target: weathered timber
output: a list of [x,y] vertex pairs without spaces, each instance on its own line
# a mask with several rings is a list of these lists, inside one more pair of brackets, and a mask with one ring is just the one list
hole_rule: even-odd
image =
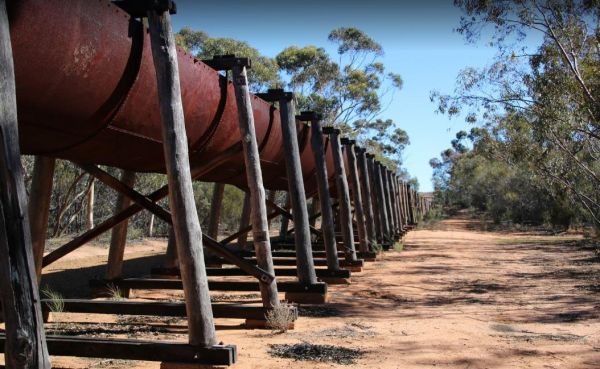
[[173,268],[178,267],[178,262],[179,264],[177,253],[176,241],[174,231],[172,226],[169,226],[168,235],[167,251],[166,252],[164,266],[167,268]]
[[374,231],[377,242],[382,245],[384,241],[384,235],[383,226],[381,218],[381,212],[378,193],[378,188],[376,174],[374,168],[374,162],[373,157],[370,153],[365,155],[366,158],[369,180],[371,196],[371,203],[373,210],[373,219],[375,227]]
[[55,159],[42,156],[36,156],[34,160],[34,165],[30,191],[28,207],[28,211],[30,222],[31,236],[34,259],[37,278],[39,283],[41,277],[43,256],[47,235],[49,214],[55,165]]
[[[107,268],[105,276],[108,279],[118,278],[122,276],[122,272],[123,260],[127,236],[128,218],[122,222],[116,225],[112,230],[112,231],[107,264]],[[131,205],[131,199],[119,192],[116,200],[114,213],[117,214],[119,213]],[[122,170],[120,181],[126,186],[131,188],[135,185],[136,175],[134,172]]]
[[383,177],[382,175],[381,164],[375,161],[373,166],[376,178],[376,183],[378,199],[380,210],[380,216],[384,238],[384,244],[391,245],[393,242],[391,234],[391,224],[389,219],[389,215],[386,204],[385,190]]
[[[274,275],[274,268],[272,259],[265,197],[260,159],[254,123],[253,113],[246,71],[246,66],[237,64],[232,67],[232,74],[238,111],[239,125],[243,146],[247,181],[250,193],[250,206],[251,222],[253,233],[253,242],[258,266],[267,272]],[[261,283],[260,288],[263,305],[267,307],[274,307],[279,306],[279,302],[276,282],[274,278],[270,283]]]
[[[287,239],[289,224],[290,218],[286,217],[282,217],[281,220],[280,224],[279,237],[283,239]],[[285,195],[285,203],[283,207],[287,212],[291,209],[290,196],[288,192],[286,192]]]
[[[47,336],[48,349],[53,356],[68,356],[102,358],[107,358],[127,360],[157,361],[209,365],[233,365],[237,359],[236,347],[232,345],[215,345],[205,348],[189,344],[174,342],[163,342],[122,339],[103,339],[84,337]],[[0,334],[0,348],[2,348],[6,338]]]
[[363,209],[369,246],[369,250],[372,250],[371,246],[376,240],[374,217],[372,201],[371,184],[367,162],[365,149],[357,147],[357,153],[358,167],[360,175],[359,179],[360,183],[360,189],[363,201]]
[[[90,286],[96,288],[102,288],[110,285],[124,289],[131,289],[150,290],[154,289],[177,290],[181,290],[183,286],[181,279],[162,279],[140,278],[127,278],[127,279],[108,281],[90,280]],[[259,291],[259,282],[253,281],[208,281],[208,285],[211,291]],[[284,281],[278,283],[278,290],[282,292],[303,292],[326,293],[327,289],[327,285],[323,283],[316,283],[309,285],[302,284],[297,282],[290,282]]]
[[350,261],[358,260],[354,244],[354,233],[352,221],[352,213],[350,199],[349,189],[343,161],[341,144],[338,129],[332,129],[329,134],[331,148],[333,155],[335,172],[336,186],[338,196],[340,219],[340,223],[345,249],[345,260]]
[[327,260],[328,268],[332,270],[340,270],[339,264],[336,239],[335,238],[335,229],[333,217],[333,209],[330,195],[328,178],[323,140],[324,137],[320,121],[321,117],[314,113],[310,114],[308,112],[300,115],[305,119],[311,121],[311,146],[315,162],[315,168],[318,187],[318,193],[321,212],[321,224],[322,238],[327,256]]
[[248,235],[248,231],[242,231],[249,226],[250,218],[250,205],[251,207],[250,198],[250,194],[245,192],[243,203],[242,210],[240,218],[239,232],[242,232],[237,235],[237,242],[240,247],[245,248],[246,246]]
[[39,301],[37,278],[32,247],[26,195],[20,158],[15,81],[9,26],[5,0],[0,0],[0,297],[5,324],[6,338],[0,341],[0,347],[5,353],[5,363],[8,368],[46,369],[51,367],[46,346],[41,307]]
[[350,181],[352,190],[352,194],[354,206],[354,212],[356,219],[356,226],[358,233],[359,245],[359,249],[361,252],[365,252],[369,250],[369,245],[366,226],[365,216],[363,210],[363,201],[360,186],[355,149],[354,141],[349,141],[346,145],[346,156],[348,165]]
[[[237,268],[207,268],[207,276],[247,276],[247,273],[241,269]],[[342,269],[336,270],[332,270],[319,268],[315,268],[317,277],[322,278],[327,277],[350,278],[351,276],[350,271]],[[160,278],[160,276],[179,276],[179,268],[152,268],[151,273],[154,278]],[[296,276],[296,270],[293,268],[275,268],[274,271],[276,276],[281,277],[291,277]]]
[[395,219],[392,207],[392,203],[391,192],[389,186],[390,185],[389,181],[389,177],[387,168],[382,164],[380,164],[380,168],[383,184],[384,193],[385,199],[385,203],[388,219],[390,226],[390,235],[394,240],[396,232],[396,226]]
[[[137,204],[133,204],[118,214],[116,214],[97,225],[92,229],[85,232],[50,253],[43,258],[42,266],[45,267],[58,260],[109,230],[124,220],[129,218],[146,208]],[[222,154],[206,163],[202,170],[194,171],[191,177],[196,178],[200,177],[204,174],[209,172],[238,153],[240,149],[236,145],[228,149]],[[169,186],[166,185],[146,196],[150,201],[156,202],[168,196]]]
[[[100,314],[140,315],[186,317],[187,315],[184,303],[176,302],[144,301],[122,301],[75,299],[64,299],[64,312]],[[273,309],[258,306],[245,304],[234,304],[212,303],[214,318],[265,319],[265,314]],[[53,302],[52,300],[42,300],[42,307],[47,311],[51,311]],[[293,306],[292,309],[297,319],[297,311]]]
[[276,94],[279,102],[281,121],[288,188],[294,219],[294,234],[296,246],[296,251],[298,278],[299,282],[303,284],[313,284],[317,282],[312,255],[310,229],[304,184],[301,167],[300,154],[298,143],[294,101],[291,93],[285,93],[281,90],[277,91],[270,90],[271,93]]
[[190,345],[197,347],[211,347],[217,343],[203,255],[202,240],[202,233],[195,205],[189,164],[188,145],[185,128],[176,49],[169,11],[159,11],[152,9],[147,12],[152,53],[156,74],[162,128],[163,144],[169,187],[169,203],[172,210],[173,225],[174,229],[188,317],[188,336]]
[[207,234],[213,239],[217,239],[218,235],[220,219],[223,198],[224,194],[225,184],[221,183],[214,183],[213,187],[213,191],[211,200],[209,220],[208,230]]

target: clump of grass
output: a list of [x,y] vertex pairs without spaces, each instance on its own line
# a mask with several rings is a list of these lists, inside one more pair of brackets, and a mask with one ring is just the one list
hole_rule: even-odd
[[111,283],[112,284],[107,285],[106,289],[109,300],[118,301],[124,300],[124,297],[120,288],[117,286]]
[[63,296],[59,293],[46,286],[41,291],[43,296],[48,300],[46,304],[51,313],[60,313],[64,312],[65,305]]
[[371,247],[372,251],[378,254],[382,253],[383,251],[383,246],[380,244],[374,241],[371,242]]
[[276,307],[268,311],[265,316],[267,325],[269,327],[274,331],[281,333],[285,333],[292,325],[296,318],[295,310],[294,306],[286,302],[283,302]]
[[404,246],[402,242],[398,241],[393,244],[393,249],[396,251],[402,251]]

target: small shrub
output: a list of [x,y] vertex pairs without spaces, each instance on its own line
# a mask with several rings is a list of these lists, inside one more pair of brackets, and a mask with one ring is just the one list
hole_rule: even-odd
[[378,254],[382,253],[383,251],[383,246],[380,244],[374,241],[371,242],[371,247],[372,251]]
[[61,294],[55,291],[48,287],[44,287],[41,291],[44,297],[48,300],[47,305],[49,309],[52,313],[59,313],[64,312],[65,303],[63,298]]
[[393,246],[393,249],[398,252],[403,251],[403,243],[401,242],[395,242]]
[[108,295],[110,300],[117,301],[124,300],[121,289],[117,286],[113,284],[109,284],[106,288]]
[[276,331],[280,333],[284,333],[288,330],[295,320],[294,306],[285,302],[283,302],[278,306],[268,311],[265,317],[266,318],[267,326]]

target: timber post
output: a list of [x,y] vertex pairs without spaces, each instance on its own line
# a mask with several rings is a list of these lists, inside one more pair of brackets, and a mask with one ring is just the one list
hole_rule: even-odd
[[388,184],[390,195],[390,205],[393,216],[395,227],[395,235],[398,236],[401,234],[402,228],[400,223],[400,219],[398,215],[397,208],[397,202],[394,184],[394,180],[393,179],[395,175],[390,169],[386,169],[386,175],[388,179]]
[[363,212],[365,216],[365,220],[368,240],[369,242],[369,250],[372,251],[371,245],[376,241],[376,237],[372,199],[371,188],[371,183],[368,168],[365,149],[357,147],[357,156],[360,175],[359,179],[360,183],[361,193],[363,201]]
[[164,267],[167,269],[178,269],[178,260],[176,242],[174,231],[172,226],[169,226],[168,231],[168,236],[167,251],[166,251]]
[[225,186],[225,184],[221,183],[214,183],[213,187],[213,191],[211,201],[210,214],[209,219],[208,230],[207,235],[216,240],[218,237],[219,225]]
[[355,150],[356,148],[354,140],[346,140],[342,139],[342,144],[345,145],[346,150],[345,150],[348,166],[354,206],[354,212],[355,214],[359,240],[359,251],[366,254],[369,250],[369,245],[366,226],[361,189],[357,166],[357,160]]
[[332,206],[330,195],[328,177],[323,139],[323,130],[321,126],[321,115],[313,112],[303,112],[297,118],[302,121],[309,121],[311,125],[311,146],[315,162],[315,168],[318,187],[318,194],[321,212],[321,224],[322,236],[326,253],[327,265],[328,269],[336,271],[340,269],[338,257],[337,243],[335,237],[335,230]]
[[346,261],[351,263],[358,261],[354,243],[354,233],[352,221],[352,214],[349,190],[343,159],[340,136],[340,130],[328,127],[323,130],[325,134],[329,134],[330,141],[334,162],[336,186],[338,196],[340,221],[342,236],[344,244],[344,252]]
[[[240,58],[230,55],[215,57],[208,62],[211,67],[220,70],[231,70],[233,83],[238,111],[238,121],[243,148],[247,182],[250,195],[250,215],[253,234],[253,241],[256,259],[258,267],[271,275],[275,275],[272,257],[266,206],[266,195],[263,185],[263,179],[255,128],[254,118],[247,76],[247,69],[252,65],[249,58]],[[279,302],[276,281],[274,277],[271,281],[261,280],[259,284],[263,306],[268,308],[279,306]]]
[[389,213],[387,209],[384,182],[381,169],[381,164],[375,160],[373,164],[374,172],[376,179],[376,191],[377,193],[380,211],[380,216],[384,238],[384,247],[387,246],[387,247],[391,246],[393,242],[391,235],[391,226],[389,218]]
[[395,241],[396,236],[397,226],[395,216],[393,210],[393,203],[392,194],[390,188],[389,172],[387,168],[386,168],[382,163],[380,167],[381,169],[384,187],[385,196],[386,200],[386,209],[388,213],[388,216],[391,227],[390,226],[391,236]]
[[382,246],[385,239],[382,220],[381,215],[381,206],[379,201],[378,186],[377,178],[376,173],[374,167],[374,155],[367,153],[366,152],[365,156],[367,164],[368,173],[369,177],[369,181],[371,196],[371,202],[373,209],[373,219],[375,226],[374,232],[377,242]]
[[162,127],[163,147],[169,185],[169,203],[172,210],[172,217],[188,319],[189,344],[199,347],[211,347],[217,343],[210,296],[209,292],[202,245],[202,233],[195,205],[189,161],[188,148],[181,95],[177,54],[170,16],[171,3],[169,1],[150,5],[147,11],[152,53],[155,68]]
[[32,247],[26,194],[20,158],[15,77],[9,26],[5,0],[0,0],[0,298],[5,325],[5,363],[7,368],[19,368],[46,369],[51,367],[45,337],[35,265]]
[[[289,223],[289,218],[287,217],[281,217],[279,234],[279,238],[283,240],[287,239]],[[290,203],[290,196],[288,192],[286,192],[285,195],[285,203],[283,207],[286,211],[290,211],[291,204]]]
[[[128,224],[129,219],[125,219],[125,220],[116,225],[112,230],[108,257],[106,274],[105,277],[108,280],[116,279],[122,277],[122,270],[125,246],[126,244]],[[130,206],[132,202],[130,198],[119,192],[116,200],[114,214],[117,214]],[[123,169],[120,180],[126,185],[131,188],[135,185],[136,176],[135,172],[124,170]]]
[[[245,192],[243,203],[240,219],[239,229],[240,231],[248,226],[250,221],[250,206],[251,208],[250,199],[250,194]],[[238,246],[241,248],[245,248],[247,245],[248,232],[244,232],[239,235],[237,239]]]
[[[298,142],[294,100],[293,94],[279,89],[271,89],[266,93],[256,95],[269,102],[278,102],[280,111],[286,171],[288,184],[288,192],[293,214],[297,270],[297,276],[300,284],[307,285],[317,285],[317,280],[312,251],[312,244],[308,212]],[[325,302],[327,298],[326,294],[318,296],[302,293],[286,293],[286,300],[297,302]]]
[[35,266],[38,284],[41,278],[43,255],[45,248],[47,233],[51,198],[55,165],[55,159],[41,156],[36,156],[34,160],[34,165],[30,191],[28,207],[28,211],[30,222],[31,237]]
[[401,209],[401,200],[398,181],[398,176],[394,175],[393,173],[392,179],[392,183],[394,190],[395,197],[396,211],[398,216],[399,226],[401,234],[401,236],[405,234],[404,219]]

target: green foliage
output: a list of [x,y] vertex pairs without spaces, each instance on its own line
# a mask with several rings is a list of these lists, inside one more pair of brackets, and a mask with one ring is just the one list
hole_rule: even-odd
[[[597,6],[588,1],[516,1],[494,2],[475,0],[458,0],[454,2],[465,12],[458,30],[469,42],[478,43],[483,33],[489,39],[488,44],[497,48],[499,52],[491,65],[483,69],[467,68],[459,75],[454,93],[448,96],[433,91],[431,99],[437,103],[439,112],[453,116],[465,114],[467,122],[479,124],[469,136],[490,161],[500,161],[505,173],[490,185],[509,182],[495,205],[489,204],[487,208],[507,207],[513,215],[524,211],[515,209],[515,203],[530,209],[542,206],[545,216],[553,222],[566,223],[575,216],[582,217],[600,227],[600,102],[600,59],[597,52],[599,44],[599,15]],[[448,181],[448,177],[458,178],[458,174],[447,172],[445,163],[457,161],[450,156],[462,156],[463,152],[453,145],[453,149],[431,164],[440,171],[434,180],[441,190]],[[542,41],[536,48],[527,48],[520,42],[534,34],[542,35]],[[525,212],[521,219],[535,217]],[[530,196],[539,196],[540,205]]]
[[212,38],[202,31],[194,31],[186,27],[176,34],[176,41],[178,46],[182,47],[200,59],[209,59],[216,55],[225,55],[234,54],[241,57],[249,57],[252,61],[252,66],[248,71],[248,77],[251,88],[256,91],[274,87],[280,84],[278,67],[276,61],[263,55],[256,49],[252,47],[246,42],[228,38]]

